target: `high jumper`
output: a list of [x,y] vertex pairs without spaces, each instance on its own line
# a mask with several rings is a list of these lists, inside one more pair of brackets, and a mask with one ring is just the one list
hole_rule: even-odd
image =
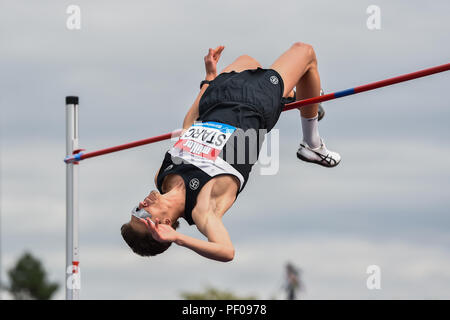
[[[167,152],[154,181],[158,190],[151,191],[132,211],[130,220],[121,227],[121,235],[134,252],[142,256],[151,256],[162,253],[174,243],[190,249],[207,258],[224,262],[233,260],[235,251],[229,235],[222,221],[224,215],[235,202],[237,197],[247,183],[251,169],[257,158],[263,139],[251,139],[247,143],[241,138],[250,131],[268,133],[275,126],[286,103],[318,96],[322,93],[316,55],[312,46],[299,42],[294,44],[267,69],[263,68],[258,61],[247,55],[240,56],[218,75],[216,67],[225,46],[209,50],[204,59],[206,75],[200,86],[201,90],[185,117],[180,138]],[[318,131],[319,103],[299,107],[303,138],[296,153],[299,159],[327,167],[336,167],[342,159],[338,153],[328,150]],[[176,231],[179,218],[183,218],[191,225],[195,225],[208,241],[191,237]],[[257,155],[251,155],[253,149]]]

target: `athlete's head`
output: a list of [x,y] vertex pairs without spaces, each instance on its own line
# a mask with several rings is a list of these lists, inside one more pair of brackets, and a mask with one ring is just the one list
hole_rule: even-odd
[[122,237],[134,252],[142,256],[153,256],[162,253],[170,247],[171,243],[169,242],[159,242],[153,238],[148,226],[149,223],[155,223],[157,218],[162,223],[170,225],[175,229],[177,229],[180,223],[174,218],[175,216],[170,204],[158,191],[152,191],[143,201],[139,202],[139,205],[133,209],[130,221],[122,225],[121,230]]

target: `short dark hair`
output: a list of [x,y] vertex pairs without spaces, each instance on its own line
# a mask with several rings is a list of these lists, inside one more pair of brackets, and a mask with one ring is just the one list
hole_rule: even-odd
[[[122,224],[121,230],[121,234],[124,240],[135,253],[139,255],[144,257],[157,255],[167,250],[171,246],[171,242],[160,242],[154,239],[149,232],[144,233],[136,231],[131,225],[130,223]],[[176,230],[179,226],[179,222],[175,221],[171,226]]]

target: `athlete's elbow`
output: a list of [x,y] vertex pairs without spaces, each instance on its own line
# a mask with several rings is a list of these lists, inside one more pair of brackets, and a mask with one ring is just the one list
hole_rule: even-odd
[[234,248],[231,248],[230,250],[229,248],[223,257],[222,262],[229,262],[233,260],[235,255],[235,251]]

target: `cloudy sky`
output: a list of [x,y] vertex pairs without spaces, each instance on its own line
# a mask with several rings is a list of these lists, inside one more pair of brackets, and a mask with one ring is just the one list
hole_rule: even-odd
[[[2,0],[0,12],[0,143],[2,280],[7,281],[6,272],[26,249],[44,261],[50,279],[62,285],[54,298],[64,299],[65,229],[65,145],[64,96],[80,95],[80,146],[90,151],[164,133],[181,126],[185,113],[197,95],[199,82],[204,78],[203,57],[211,46],[226,45],[219,67],[223,68],[241,54],[250,54],[267,67],[294,42],[303,41],[315,46],[324,90],[330,92],[450,62],[449,1],[291,1],[199,1],[45,1]],[[289,261],[301,268],[305,289],[300,296],[305,299],[450,299],[450,288],[450,109],[446,97],[450,79],[448,72],[325,103],[326,117],[320,125],[320,132],[330,149],[340,152],[344,160],[337,168],[328,169],[301,162],[294,156],[302,134],[297,110],[283,113],[276,127],[280,135],[280,169],[277,175],[262,176],[257,164],[243,194],[224,218],[237,252],[231,264],[210,261],[174,244],[165,254],[150,259],[133,255],[119,235],[120,225],[128,219],[130,209],[153,187],[153,176],[170,141],[87,160],[80,165],[80,242],[83,299],[180,299],[180,292],[201,290],[208,285],[263,299],[284,297],[281,287],[285,263]],[[366,289],[366,268],[372,264],[381,267],[381,290]],[[368,30],[366,7],[375,4],[381,8],[381,30]],[[78,5],[81,9],[81,30],[67,30],[67,6]],[[198,237],[202,235],[182,221],[180,231]]]

